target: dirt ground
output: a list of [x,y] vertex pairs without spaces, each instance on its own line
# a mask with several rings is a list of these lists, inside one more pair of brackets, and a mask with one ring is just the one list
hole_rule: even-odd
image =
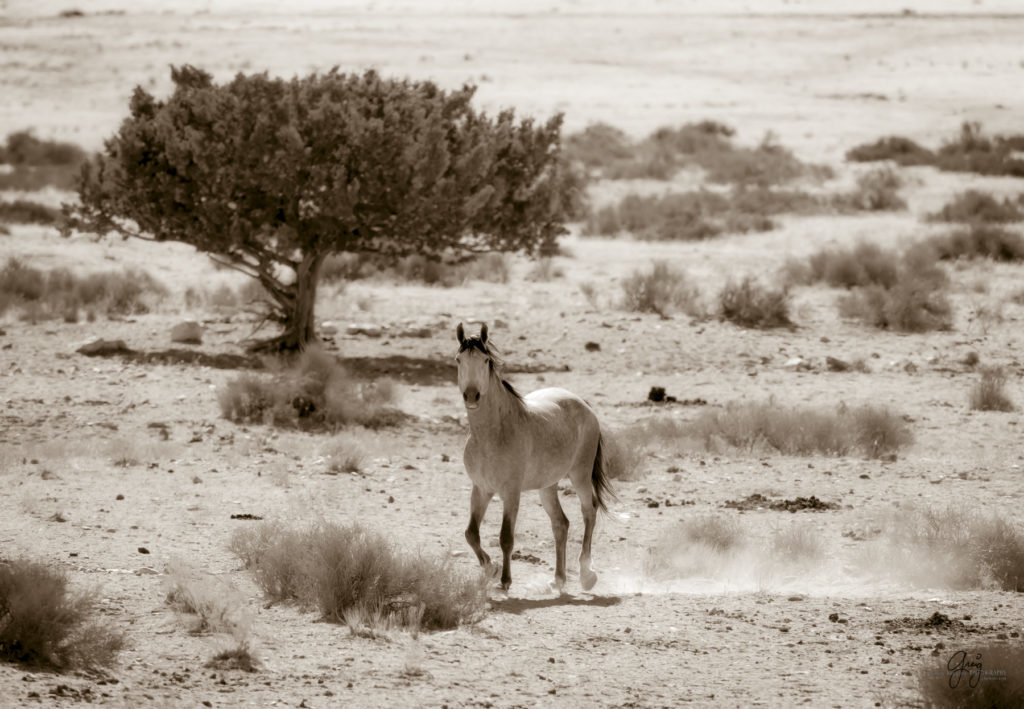
[[[950,332],[905,335],[876,331],[837,317],[834,291],[818,286],[794,290],[794,330],[748,332],[726,323],[625,313],[617,307],[622,276],[659,258],[685,269],[709,299],[728,279],[752,273],[770,281],[786,258],[863,239],[900,246],[937,230],[920,218],[966,187],[1018,195],[1023,181],[950,174],[916,167],[903,170],[908,211],[880,216],[786,217],[778,230],[696,243],[652,243],[567,237],[551,281],[527,280],[534,263],[516,257],[507,285],[473,281],[453,289],[370,281],[323,289],[318,317],[342,328],[329,347],[344,358],[386,359],[411,422],[399,428],[358,434],[368,453],[363,474],[326,475],[331,436],[233,424],[222,418],[216,395],[238,371],[185,364],[142,364],[75,353],[91,337],[120,338],[137,351],[167,350],[170,327],[188,316],[205,321],[204,353],[239,353],[255,322],[242,312],[185,306],[185,288],[238,287],[242,281],[182,245],[61,238],[49,228],[15,225],[0,240],[0,260],[16,254],[37,267],[71,266],[79,272],[141,266],[172,290],[155,312],[122,320],[24,322],[10,311],[0,320],[0,557],[26,556],[62,566],[77,588],[98,590],[104,617],[130,641],[111,672],[56,675],[0,663],[0,706],[96,704],[111,706],[915,706],[919,668],[940,670],[958,648],[1020,640],[1024,616],[1022,595],[992,590],[957,591],[922,578],[911,584],[860,532],[917,507],[960,505],[1024,523],[1020,413],[972,412],[966,402],[976,375],[961,362],[969,352],[1011,371],[1008,394],[1024,405],[1024,306],[1006,300],[1022,283],[1020,266],[974,264],[951,269],[956,320]],[[1024,16],[1005,15],[1012,3],[908,3],[909,15],[846,15],[825,2],[769,3],[750,15],[741,2],[671,11],[666,3],[512,4],[471,12],[455,3],[377,3],[331,12],[324,3],[284,15],[271,4],[184,3],[174,10],[101,13],[128,5],[78,3],[85,17],[57,17],[65,3],[0,1],[0,135],[22,128],[95,147],[118,125],[133,85],[166,91],[168,64],[186,62],[210,68],[220,79],[238,71],[304,72],[337,64],[436,79],[446,85],[478,81],[480,104],[546,115],[564,110],[569,131],[601,119],[640,135],[657,126],[713,117],[736,126],[740,142],[755,142],[769,129],[803,158],[835,166],[837,186],[851,182],[859,167],[841,163],[846,148],[884,134],[903,133],[931,145],[973,119],[994,132],[1013,130],[1021,113]],[[454,631],[365,638],[286,605],[269,605],[227,545],[243,513],[291,523],[358,521],[393,533],[410,549],[449,556],[466,572],[476,564],[463,539],[470,488],[460,458],[469,431],[454,380],[455,326],[486,321],[509,364],[530,371],[508,377],[523,391],[555,384],[591,400],[604,426],[613,431],[650,415],[691,419],[704,407],[647,403],[650,387],[711,406],[773,399],[781,405],[885,404],[907,418],[916,441],[893,461],[654,449],[637,480],[615,482],[618,499],[598,522],[593,556],[600,579],[592,593],[581,592],[571,564],[568,596],[548,592],[554,554],[548,519],[532,493],[521,508],[511,592],[494,591],[484,620]],[[689,517],[734,514],[754,541],[791,527],[811,529],[828,553],[811,568],[748,555],[712,560],[699,575],[654,577],[644,560]],[[165,602],[167,565],[183,562],[234,585],[252,614],[251,643],[262,664],[257,673],[203,668],[227,638],[195,635]],[[839,509],[799,513],[725,510],[722,504],[756,494],[774,498],[818,497]],[[596,186],[594,202],[665,186],[639,182]],[[567,494],[571,561],[578,552],[582,517]],[[870,372],[828,372],[824,357],[867,361]],[[382,337],[345,334],[349,324],[387,325]],[[485,544],[497,547],[496,505],[484,523]],[[430,337],[402,337],[407,324],[432,328]],[[784,367],[796,355],[815,365],[807,372]],[[407,365],[420,359],[439,363],[427,373]],[[68,196],[52,192],[34,197],[56,204]],[[930,626],[936,612],[951,620]]]

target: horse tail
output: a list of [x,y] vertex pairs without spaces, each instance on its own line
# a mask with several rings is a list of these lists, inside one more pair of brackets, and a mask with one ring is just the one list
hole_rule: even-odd
[[607,512],[606,497],[615,498],[615,492],[610,488],[609,479],[604,469],[602,446],[602,442],[603,436],[599,434],[598,443],[593,465],[592,476],[591,476],[594,494],[595,507],[602,511]]

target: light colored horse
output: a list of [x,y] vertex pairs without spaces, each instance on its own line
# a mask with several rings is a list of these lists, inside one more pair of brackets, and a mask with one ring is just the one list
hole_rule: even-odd
[[561,592],[566,580],[566,547],[569,523],[558,500],[558,481],[568,475],[578,495],[585,525],[579,564],[582,589],[590,590],[598,579],[591,567],[591,545],[598,509],[606,509],[603,496],[612,494],[602,466],[601,430],[595,413],[583,399],[562,388],[544,388],[522,397],[500,374],[500,362],[488,340],[487,324],[482,326],[479,338],[466,338],[462,323],[458,324],[458,383],[468,414],[471,435],[465,449],[464,464],[471,480],[470,519],[465,534],[482,567],[492,573],[495,569],[480,544],[479,526],[492,497],[497,494],[504,504],[500,540],[503,557],[500,586],[507,590],[511,583],[510,563],[521,491],[537,489],[544,508],[550,518],[555,541],[556,559],[554,587]]

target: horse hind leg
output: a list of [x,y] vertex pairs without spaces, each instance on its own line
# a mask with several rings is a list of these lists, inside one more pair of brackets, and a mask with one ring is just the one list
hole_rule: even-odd
[[584,530],[581,553],[579,557],[580,575],[581,586],[585,592],[593,588],[598,579],[597,574],[591,569],[591,544],[596,523],[597,511],[596,501],[592,489],[588,485],[582,490],[576,489],[580,500],[582,514],[584,522]]
[[569,522],[560,504],[558,497],[558,486],[556,484],[540,490],[540,500],[550,519],[555,542],[556,556],[556,563],[554,588],[561,593],[566,581],[566,549],[568,534]]
[[480,565],[490,574],[493,568],[489,555],[483,549],[480,542],[479,528],[487,508],[493,495],[485,492],[474,484],[471,491],[470,508],[470,519],[464,536],[477,557]]

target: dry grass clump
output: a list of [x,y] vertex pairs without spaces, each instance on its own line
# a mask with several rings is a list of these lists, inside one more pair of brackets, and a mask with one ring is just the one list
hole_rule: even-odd
[[0,271],[0,314],[13,307],[19,307],[26,317],[34,320],[60,318],[75,322],[81,309],[90,312],[101,311],[117,316],[149,312],[151,306],[168,295],[167,289],[146,272],[130,269],[119,272],[95,273],[80,277],[63,268],[44,271],[29,266],[11,256]]
[[613,236],[625,232],[643,240],[703,240],[725,233],[767,232],[777,226],[772,217],[785,213],[813,213],[823,209],[819,199],[805,192],[754,188],[736,187],[729,194],[702,190],[653,196],[626,195],[618,204],[607,206],[592,214],[584,226],[583,235]]
[[772,557],[783,562],[794,564],[809,564],[820,560],[825,554],[825,545],[820,531],[806,524],[792,524],[773,528],[769,543]]
[[343,623],[347,613],[357,612],[361,617],[382,617],[399,626],[428,629],[447,629],[478,620],[485,611],[487,579],[481,575],[465,576],[456,572],[448,559],[428,557],[400,551],[389,539],[357,524],[341,525],[326,523],[303,530],[289,529],[269,524],[236,532],[230,546],[252,573],[264,592],[274,600],[298,602],[302,607],[316,607],[325,619]]
[[857,289],[839,299],[839,312],[843,317],[860,320],[877,328],[905,332],[922,332],[934,330],[949,330],[952,325],[952,307],[945,292],[937,289],[927,281],[911,280],[901,282],[890,288],[874,285]]
[[888,166],[868,171],[857,178],[857,187],[853,192],[837,195],[833,200],[833,204],[844,210],[863,211],[896,211],[906,209],[908,204],[899,194],[899,190],[902,185],[902,181],[897,172]]
[[49,186],[70,190],[75,188],[80,167],[86,158],[86,153],[79,147],[71,143],[38,139],[29,131],[18,131],[8,135],[5,144],[0,146],[0,163],[12,166],[10,171],[0,172],[0,190],[34,191]]
[[328,474],[361,473],[367,456],[367,451],[364,441],[365,435],[349,432],[342,432],[331,436],[330,440],[321,451],[327,463],[326,471]]
[[889,136],[870,144],[865,144],[851,149],[846,156],[848,160],[860,162],[890,160],[902,165],[932,165],[945,171],[970,172],[987,175],[1003,175],[1024,177],[1024,160],[1020,157],[1024,149],[1024,134],[988,137],[984,135],[979,122],[964,122],[958,135],[946,141],[936,152],[925,148],[905,137]]
[[998,645],[985,645],[947,651],[937,657],[933,663],[925,663],[918,672],[918,686],[926,706],[936,709],[990,709],[996,707],[1024,706],[1024,674],[1019,669],[1024,666],[1024,646]]
[[23,560],[0,561],[0,660],[64,669],[111,666],[124,644],[124,635],[111,628],[109,622],[94,618],[95,600],[94,595],[70,592],[65,575],[40,563]]
[[18,199],[11,201],[0,201],[0,223],[17,224],[38,224],[47,225],[56,223],[61,215],[60,211],[42,204],[28,200]]
[[655,261],[650,270],[636,270],[621,282],[623,293],[622,306],[626,311],[652,313],[667,317],[674,312],[681,312],[697,317],[702,315],[698,289],[688,282],[687,274],[663,261]]
[[216,653],[204,666],[209,669],[215,669],[224,671],[237,670],[253,673],[259,669],[259,661],[256,654],[247,642],[239,642],[238,644],[224,649]]
[[806,262],[790,258],[784,268],[786,283],[806,285],[822,282],[837,288],[851,288],[870,285],[880,285],[886,288],[893,286],[899,279],[899,258],[896,253],[872,243],[861,241],[850,249],[831,248],[821,249],[810,256]]
[[1001,202],[988,193],[971,189],[956,195],[937,212],[927,216],[932,221],[978,223],[989,224],[1015,222],[1024,220],[1024,213],[1022,199],[1012,200],[1008,198]]
[[648,549],[644,564],[644,574],[655,579],[675,578],[701,574],[712,574],[719,571],[724,559],[739,552],[747,544],[740,521],[733,515],[710,514],[690,517],[683,520]]
[[953,231],[949,233],[935,236],[923,242],[918,248],[927,248],[932,250],[938,260],[976,259],[982,258],[1005,262],[1024,262],[1024,236],[1017,232],[1011,231],[1003,227],[983,224],[974,224],[967,228]]
[[335,429],[350,425],[358,425],[373,428],[397,425],[405,416],[393,406],[397,396],[396,385],[390,380],[362,381],[350,376],[336,358],[318,347],[309,347],[288,366],[270,375],[244,373],[226,383],[218,397],[223,417],[236,422],[271,424],[286,427]]
[[830,176],[831,172],[826,166],[803,164],[788,150],[777,143],[770,133],[755,147],[735,146],[732,141],[734,129],[721,123],[706,120],[696,123],[687,123],[677,128],[661,127],[642,140],[635,143],[620,130],[606,124],[593,124],[580,132],[568,135],[563,142],[565,153],[568,159],[582,164],[591,176],[606,179],[671,179],[680,169],[690,166],[703,168],[711,182],[765,187],[782,184],[803,177],[821,178]]
[[1009,412],[1015,410],[1015,406],[1005,391],[1007,380],[1006,371],[1000,367],[989,366],[980,368],[981,376],[971,389],[969,405],[972,410]]
[[[865,564],[872,568],[888,568],[891,573],[923,586],[965,589],[997,588],[1008,591],[1024,591],[1024,533],[1019,526],[993,514],[986,515],[967,508],[951,507],[902,510],[884,522],[882,536],[877,545],[866,551]],[[878,567],[879,558],[886,559],[886,565]]]
[[225,633],[242,641],[251,631],[252,619],[247,609],[244,597],[230,584],[212,575],[198,572],[179,560],[169,565],[164,583],[167,590],[165,602],[188,619],[191,634]]
[[640,451],[654,448],[671,451],[702,450],[711,452],[732,449],[751,454],[766,452],[798,456],[824,455],[829,456],[843,456],[858,453],[870,458],[877,458],[898,451],[912,442],[913,436],[904,420],[884,407],[868,406],[853,408],[842,406],[832,410],[826,409],[781,406],[773,401],[756,403],[731,403],[720,409],[705,409],[692,422],[663,417],[649,418],[619,432],[619,444]]
[[740,283],[729,282],[718,294],[719,314],[720,318],[743,327],[754,328],[765,328],[788,327],[792,325],[789,315],[790,296],[787,288],[771,289],[761,285],[751,278],[746,276]]

